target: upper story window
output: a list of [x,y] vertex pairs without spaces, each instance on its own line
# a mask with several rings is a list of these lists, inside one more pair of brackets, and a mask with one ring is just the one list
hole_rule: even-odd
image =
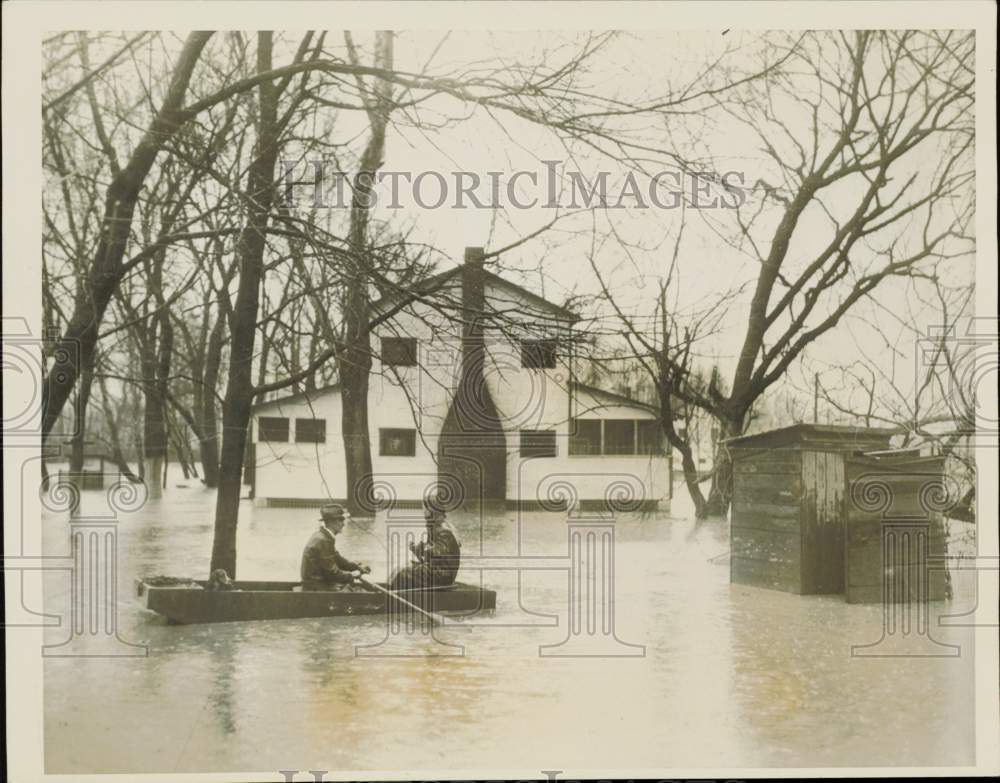
[[404,367],[417,366],[417,338],[403,337],[382,337],[381,342],[381,361],[384,366]]
[[379,432],[379,456],[396,456],[411,457],[415,456],[416,433],[415,429],[391,428],[381,428]]
[[536,457],[549,458],[557,456],[556,435],[555,430],[521,430],[519,450],[521,457]]
[[326,443],[326,419],[297,418],[295,421],[295,439],[297,443]]
[[258,442],[289,442],[289,419],[286,417],[258,417]]
[[521,340],[521,364],[523,368],[536,369],[552,369],[556,368],[557,350],[557,340],[549,338],[546,339]]

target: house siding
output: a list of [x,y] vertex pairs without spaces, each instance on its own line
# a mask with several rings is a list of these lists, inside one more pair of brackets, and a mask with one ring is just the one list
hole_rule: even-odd
[[[671,471],[667,448],[662,455],[568,455],[572,419],[656,419],[653,411],[645,406],[592,390],[579,390],[572,385],[571,359],[561,353],[555,369],[522,369],[520,346],[505,328],[504,336],[487,327],[484,336],[484,380],[498,410],[506,446],[506,501],[512,506],[539,507],[611,505],[619,509],[668,507],[671,494]],[[416,305],[398,314],[372,338],[375,358],[369,390],[370,437],[376,496],[388,504],[407,505],[419,502],[438,485],[437,455],[441,432],[460,379],[462,344],[453,324],[428,306]],[[328,388],[307,400],[301,396],[259,405],[254,411],[252,437],[257,446],[255,502],[264,505],[314,504],[347,497],[341,427],[340,391]],[[487,287],[486,295],[492,307],[521,314],[526,335],[568,336],[569,326],[538,314],[535,302],[519,301],[510,291]],[[384,335],[417,337],[418,365],[405,367],[381,367],[377,342]],[[383,428],[411,428],[417,431],[415,456],[402,457],[379,455],[379,430]],[[555,430],[557,456],[548,458],[522,458],[519,451],[521,430]],[[257,421],[260,416],[289,416],[289,443],[258,443]],[[294,443],[295,417],[314,417],[326,419],[326,443]]]

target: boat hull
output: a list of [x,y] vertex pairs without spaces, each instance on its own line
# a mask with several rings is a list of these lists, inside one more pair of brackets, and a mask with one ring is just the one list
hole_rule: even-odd
[[[136,593],[144,608],[163,616],[172,624],[186,624],[370,615],[413,611],[380,592],[309,591],[297,589],[300,583],[237,581],[231,590],[208,590],[206,581],[158,578],[136,580]],[[427,611],[466,615],[494,611],[496,604],[496,592],[457,582],[449,587],[395,591],[394,594]]]

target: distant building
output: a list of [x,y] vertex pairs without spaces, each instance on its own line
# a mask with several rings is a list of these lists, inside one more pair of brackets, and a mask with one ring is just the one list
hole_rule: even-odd
[[[578,315],[484,269],[482,248],[468,248],[464,264],[425,281],[408,303],[401,294],[375,302],[374,313],[388,315],[372,336],[374,357],[369,393],[369,423],[376,497],[385,503],[416,504],[434,493],[456,506],[495,503],[532,508],[590,507],[620,509],[670,507],[672,468],[654,407],[629,397],[575,381],[573,370],[574,329]],[[251,446],[253,496],[259,505],[311,505],[348,496],[341,429],[341,389],[337,384],[262,402],[253,410]],[[439,303],[451,302],[447,312]]]

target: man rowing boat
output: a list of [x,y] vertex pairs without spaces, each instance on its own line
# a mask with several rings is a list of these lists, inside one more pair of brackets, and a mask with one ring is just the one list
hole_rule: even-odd
[[343,590],[366,589],[359,585],[355,587],[356,580],[362,575],[370,573],[371,569],[366,565],[348,560],[337,551],[335,537],[343,530],[348,514],[345,508],[338,504],[328,504],[321,507],[321,520],[323,524],[310,538],[303,552],[300,570],[303,590]]
[[415,545],[411,543],[410,550],[418,561],[396,572],[389,587],[395,590],[447,586],[454,583],[459,569],[460,561],[460,545],[454,532],[447,524],[444,511],[427,504],[425,508],[425,517],[427,528],[427,539]]

